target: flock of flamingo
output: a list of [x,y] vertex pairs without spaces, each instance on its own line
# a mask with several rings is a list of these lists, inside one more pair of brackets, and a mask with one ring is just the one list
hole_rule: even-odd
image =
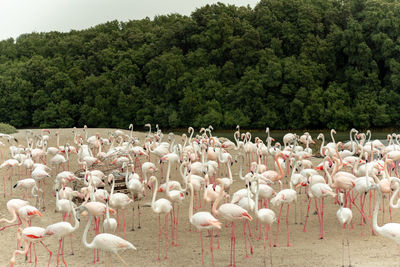
[[[335,142],[335,130],[331,130],[332,142],[326,143],[324,135],[320,133],[317,138],[322,141],[319,151],[312,151],[310,145],[315,143],[308,132],[300,136],[290,133],[283,136],[283,146],[271,137],[268,127],[266,142],[256,136],[253,143],[250,132],[242,133],[239,126],[233,134],[235,142],[212,135],[212,127],[203,128],[194,137],[194,129],[189,126],[188,135],[182,133],[182,143],[178,142],[171,132],[165,139],[161,129],[151,132],[151,125],[145,124],[150,129],[142,142],[133,134],[133,124],[129,128],[131,133],[117,130],[104,137],[99,134],[89,137],[86,125],[82,130],[74,128],[71,134],[70,142],[60,146],[60,134],[56,131],[54,138],[46,128],[39,134],[26,130],[26,147],[12,135],[0,134],[1,138],[8,140],[10,158],[5,160],[0,149],[3,173],[3,195],[10,198],[6,207],[12,219],[0,218],[0,231],[16,227],[17,248],[12,254],[9,266],[14,266],[18,255],[25,255],[25,262],[33,247],[36,267],[37,263],[36,246],[39,242],[49,253],[48,266],[50,265],[53,252],[43,244],[43,239],[55,237],[59,242],[57,254],[57,267],[61,262],[67,266],[64,256],[64,238],[69,235],[73,254],[72,235],[80,226],[82,216],[88,216],[82,239],[83,246],[93,250],[93,263],[99,262],[99,250],[108,253],[106,265],[112,265],[112,255],[116,256],[124,265],[129,266],[118,252],[130,249],[136,250],[135,246],[126,239],[126,222],[125,211],[132,209],[132,230],[135,230],[135,205],[137,205],[138,229],[142,228],[140,220],[143,208],[150,207],[153,213],[158,216],[158,231],[157,260],[168,259],[168,248],[178,246],[179,210],[185,201],[189,203],[187,224],[199,233],[201,248],[201,265],[205,266],[203,238],[203,232],[207,230],[209,239],[210,259],[209,264],[214,266],[214,250],[220,248],[219,236],[230,227],[231,237],[229,266],[236,266],[236,229],[238,221],[242,221],[246,258],[253,254],[252,231],[259,231],[257,240],[263,240],[264,253],[263,258],[264,265],[273,265],[272,248],[277,246],[281,220],[285,217],[287,246],[290,246],[289,211],[298,209],[297,197],[305,198],[307,204],[306,215],[299,218],[305,222],[302,230],[306,233],[311,204],[314,204],[320,227],[319,239],[324,239],[324,201],[332,201],[338,206],[337,219],[343,230],[342,241],[342,266],[344,266],[344,250],[348,246],[348,266],[351,266],[349,232],[354,226],[353,212],[360,213],[362,234],[366,228],[374,235],[378,234],[395,241],[400,250],[400,224],[392,222],[392,209],[400,208],[400,199],[396,202],[400,188],[399,170],[400,148],[396,134],[388,135],[388,146],[377,140],[371,141],[371,132],[361,133],[351,128],[349,142]],[[32,220],[46,208],[45,193],[56,195],[56,211],[62,213],[62,221],[43,227],[32,226]],[[239,176],[234,177],[231,170],[232,164],[240,164]],[[125,185],[129,193],[117,192],[116,182]],[[23,199],[12,198],[18,188],[24,191]],[[70,171],[70,159],[77,160],[78,170]],[[230,190],[234,182],[243,186],[235,193]],[[323,157],[318,166],[310,160],[314,156]],[[92,228],[94,237],[91,242],[87,242],[87,235]],[[378,211],[382,212],[382,226],[378,225]],[[58,145],[49,147],[50,139],[55,139]],[[388,210],[390,223],[383,224]],[[174,168],[180,177],[171,178]],[[53,187],[45,187],[45,182],[53,183]],[[31,204],[27,199],[32,197],[36,202]],[[103,188],[108,183],[111,190]],[[274,222],[277,230],[272,232]],[[276,213],[271,206],[277,206]],[[119,232],[120,224],[124,231]],[[147,199],[147,191],[151,197]]]

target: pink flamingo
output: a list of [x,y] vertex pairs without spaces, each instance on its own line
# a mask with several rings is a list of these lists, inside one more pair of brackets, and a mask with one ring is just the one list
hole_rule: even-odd
[[21,238],[21,234],[22,236],[24,250],[15,250],[11,259],[10,260],[10,266],[13,267],[16,259],[16,256],[20,254],[25,255],[27,254],[28,250],[31,246],[33,244],[34,251],[35,255],[35,267],[37,266],[37,258],[35,244],[39,242],[43,245],[43,246],[49,253],[49,257],[48,266],[50,266],[51,256],[52,258],[52,252],[46,247],[42,241],[47,236],[44,229],[45,228],[32,226],[33,227],[27,227],[22,230],[21,228],[18,228],[18,232],[17,236],[18,242]]
[[[287,244],[288,248],[290,246],[289,227],[289,221],[288,223],[289,217],[289,213],[290,203],[294,201],[297,201],[297,194],[295,190],[291,188],[289,189],[284,189],[277,193],[275,197],[271,200],[271,204],[275,206],[281,205],[279,214],[277,222],[277,231],[274,243],[274,247],[278,246],[277,245],[277,241],[279,232],[279,227],[282,209],[284,204],[287,203],[286,225],[287,229]],[[290,181],[290,185],[292,188],[292,184]]]
[[[77,215],[75,210],[72,205],[72,198],[70,198],[69,201],[73,216],[75,220],[74,228],[70,223],[66,222],[60,222],[53,224],[50,225],[46,227],[45,232],[46,235],[55,235],[59,240],[59,246],[57,256],[57,267],[58,267],[59,263],[59,257],[60,251],[64,250],[63,245],[64,237],[68,235],[70,235],[71,241],[71,245],[72,255],[74,255],[72,244],[72,233],[78,229],[79,227],[79,212],[77,218],[76,214]],[[64,253],[62,252],[62,260],[65,266],[67,266],[66,262],[64,258]]]
[[158,182],[155,176],[151,176],[149,180],[148,185],[149,185],[154,182],[155,183],[155,187],[153,191],[153,194],[151,206],[153,211],[154,212],[158,214],[158,222],[159,226],[158,239],[158,256],[157,260],[160,260],[160,252],[161,234],[161,230],[160,215],[163,214],[165,215],[165,234],[164,232],[165,238],[165,259],[168,259],[167,253],[168,241],[168,215],[172,210],[172,205],[170,201],[166,199],[162,198],[155,201],[158,189]]
[[108,179],[109,184],[112,180],[112,187],[109,198],[110,198],[109,203],[109,205],[113,208],[117,210],[117,229],[118,231],[119,221],[118,210],[121,209],[122,211],[124,231],[124,238],[126,238],[126,225],[125,214],[125,210],[132,202],[133,204],[133,200],[129,198],[129,196],[123,193],[114,193],[115,183],[115,177],[111,174],[109,174]]
[[201,248],[202,260],[202,266],[204,266],[204,253],[202,235],[202,231],[204,230],[208,230],[210,242],[210,249],[212,261],[212,266],[214,266],[214,262],[212,242],[212,229],[220,229],[221,227],[221,223],[209,212],[198,212],[193,215],[193,206],[194,194],[193,185],[190,183],[188,184],[191,195],[190,205],[189,210],[189,218],[190,222],[200,233]]
[[[6,205],[7,207],[7,209],[12,216],[12,218],[13,219],[9,220],[5,218],[0,219],[0,223],[3,222],[10,224],[14,223],[17,220],[18,216],[18,210],[22,207],[30,204],[29,203],[29,202],[24,200],[18,199],[12,199],[8,201]],[[17,224],[5,226],[1,228],[0,227],[0,231],[12,226],[18,225],[21,223],[17,223]]]
[[11,182],[10,196],[11,194],[12,196],[12,186],[13,186],[12,182],[13,172],[14,168],[18,167],[22,165],[22,163],[19,163],[18,160],[14,159],[9,159],[0,165],[0,169],[5,168],[6,168],[6,170],[3,176],[4,198],[6,195],[6,190],[5,179],[6,173],[11,169],[9,178]]
[[255,204],[255,208],[254,210],[258,219],[261,223],[261,224],[265,225],[265,233],[264,254],[264,264],[265,266],[266,244],[266,240],[269,239],[270,255],[270,264],[272,267],[272,253],[271,240],[268,236],[268,231],[273,222],[276,220],[276,216],[274,212],[271,209],[265,208],[258,209],[258,202],[259,198],[260,186],[259,179],[255,179],[256,185],[256,191]]
[[[115,254],[119,259],[125,266],[129,266],[121,257],[118,253],[119,251],[123,251],[127,249],[131,249],[136,250],[136,247],[131,243],[115,235],[107,233],[102,233],[95,236],[91,243],[87,243],[87,235],[92,219],[91,215],[90,210],[83,206],[83,207],[89,214],[89,219],[86,225],[83,235],[82,239],[83,243],[86,248],[100,249],[106,252]],[[109,261],[112,259],[109,257]]]
[[[100,217],[103,217],[107,212],[107,208],[105,204],[104,203],[96,202],[89,202],[81,205],[85,207],[89,211],[90,211],[89,215],[90,214],[95,217],[95,232],[97,236],[99,233]],[[96,261],[96,249],[94,249],[94,256],[93,263],[97,262]],[[98,248],[97,251],[97,261],[99,261],[99,257]],[[116,212],[112,209],[108,209],[111,213],[115,213]],[[84,215],[85,211],[83,211]]]
[[237,205],[231,203],[227,203],[223,204],[217,209],[218,205],[222,198],[224,193],[224,182],[217,178],[215,185],[219,184],[221,187],[221,189],[217,199],[214,203],[212,209],[212,213],[217,216],[221,215],[224,219],[231,222],[232,233],[231,236],[231,251],[230,266],[236,266],[235,257],[235,248],[236,238],[234,228],[234,221],[246,219],[251,221],[252,219],[251,215],[244,209]]
[[[353,216],[352,213],[351,209],[343,207],[343,200],[344,196],[343,193],[339,193],[339,199],[340,207],[338,211],[337,212],[337,217],[339,221],[342,225],[342,266],[344,266],[344,230],[346,227],[351,221]],[[349,262],[349,266],[351,266],[350,253],[350,246],[348,237],[349,233],[348,231],[347,234],[347,242],[348,250]],[[347,226],[348,230],[351,228]]]

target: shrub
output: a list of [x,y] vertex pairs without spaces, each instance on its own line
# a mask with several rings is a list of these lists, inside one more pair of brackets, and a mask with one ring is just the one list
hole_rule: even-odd
[[17,132],[17,129],[13,126],[9,124],[5,123],[0,123],[0,133],[8,134],[12,134]]

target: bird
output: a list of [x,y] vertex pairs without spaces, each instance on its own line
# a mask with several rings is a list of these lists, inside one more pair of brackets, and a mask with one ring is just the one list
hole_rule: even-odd
[[56,236],[59,240],[59,246],[57,256],[57,267],[59,264],[59,255],[61,250],[62,252],[62,260],[65,266],[67,266],[66,262],[64,258],[64,252],[63,254],[64,246],[63,248],[64,238],[65,236],[70,235],[71,245],[71,254],[74,255],[74,253],[72,243],[72,233],[78,229],[79,228],[80,218],[80,213],[76,213],[75,209],[72,204],[72,196],[70,196],[69,201],[71,211],[72,209],[72,214],[74,218],[74,226],[73,226],[68,222],[60,222],[49,225],[45,228],[45,234],[49,236],[52,235]]
[[235,257],[235,246],[236,238],[234,228],[234,222],[237,220],[241,220],[245,219],[251,221],[252,217],[246,210],[235,204],[227,203],[223,204],[218,208],[219,203],[223,197],[224,191],[224,185],[223,180],[217,179],[215,185],[220,185],[221,189],[217,198],[212,207],[212,211],[213,215],[222,217],[226,220],[231,222],[232,233],[231,236],[231,251],[230,266],[236,266]]
[[[87,234],[91,224],[92,219],[90,210],[83,206],[84,211],[85,209],[89,215],[89,219],[84,230],[82,240],[83,244],[86,248],[95,249],[99,249],[106,252],[111,253],[117,256],[120,261],[126,266],[130,266],[126,262],[117,252],[122,251],[129,249],[136,250],[136,247],[130,242],[115,235],[107,233],[102,233],[95,236],[91,243],[87,243]],[[108,259],[111,260],[111,258]]]
[[204,266],[204,255],[202,235],[202,231],[204,230],[208,230],[209,234],[210,244],[210,249],[212,262],[212,266],[214,266],[214,260],[212,242],[212,237],[213,235],[211,231],[214,229],[221,229],[221,222],[217,219],[209,212],[203,211],[193,214],[193,207],[194,193],[193,186],[192,184],[188,184],[189,189],[191,194],[191,197],[189,209],[189,220],[192,225],[200,232],[201,247],[202,261],[202,266]]
[[378,193],[378,197],[376,198],[375,207],[372,220],[373,228],[379,235],[383,236],[392,240],[398,245],[400,252],[400,224],[398,223],[387,223],[380,227],[377,222],[378,213],[380,202],[380,200],[382,197],[381,189],[379,184],[373,184],[372,183],[371,188],[378,189],[376,190]]
[[112,180],[112,188],[109,197],[109,205],[117,211],[117,230],[119,225],[119,221],[118,210],[120,209],[122,210],[124,233],[124,238],[126,238],[126,225],[125,214],[125,210],[132,202],[133,204],[133,200],[129,198],[127,194],[121,193],[114,193],[115,183],[115,178],[113,174],[109,174],[108,179],[109,184]]
[[[340,192],[338,196],[339,204],[340,202],[340,207],[336,214],[338,219],[342,226],[342,266],[344,266],[344,230],[348,225],[351,221],[353,216],[351,209],[343,207],[344,193]],[[348,237],[349,235],[349,231],[350,227],[347,227],[348,229],[347,235],[346,235],[348,250],[349,262],[349,266],[351,266],[350,253],[350,246]]]
[[268,237],[268,233],[270,226],[271,228],[272,223],[276,221],[276,216],[274,211],[270,209],[266,208],[264,208],[258,209],[258,204],[260,188],[259,178],[256,178],[255,183],[256,181],[256,189],[255,204],[254,211],[257,217],[257,218],[261,223],[261,224],[265,225],[264,257],[264,265],[265,267],[266,244],[266,240],[269,239],[270,255],[270,264],[272,267],[272,255],[271,238]]
[[106,211],[106,217],[103,222],[103,226],[105,231],[108,232],[115,232],[117,227],[117,223],[116,219],[110,217],[109,212],[110,214],[109,205],[109,196],[106,196],[105,194],[104,199],[105,197]]
[[44,244],[42,240],[47,237],[45,228],[33,226],[29,227],[27,227],[23,229],[22,228],[18,228],[17,240],[22,238],[23,242],[23,246],[24,250],[15,250],[11,259],[10,260],[10,266],[13,267],[16,259],[16,256],[20,254],[26,255],[28,251],[32,244],[33,245],[35,257],[35,267],[37,264],[37,258],[35,244],[36,243],[40,242],[47,251],[48,251],[49,255],[48,266],[50,266],[51,259],[52,255],[52,253]]
[[30,190],[36,185],[36,181],[32,178],[27,178],[25,179],[19,180],[13,187],[14,189],[19,188],[21,188],[25,189],[24,196],[25,199],[28,191],[29,190]]
[[[12,199],[8,201],[6,205],[7,207],[7,209],[12,216],[12,217],[10,220],[5,218],[1,218],[0,221],[0,223],[3,222],[10,224],[14,223],[17,219],[18,215],[18,210],[22,207],[30,204],[29,203],[29,202],[24,200],[18,199]],[[11,226],[19,225],[17,224],[13,224],[15,225],[10,225],[0,228],[0,231]]]
[[160,260],[160,254],[161,232],[161,224],[160,220],[161,214],[165,214],[165,229],[164,233],[165,239],[165,259],[168,259],[167,253],[168,241],[168,215],[172,210],[172,205],[170,201],[166,199],[162,198],[161,198],[156,201],[155,201],[158,189],[158,181],[156,177],[155,176],[151,176],[148,182],[148,186],[150,186],[150,184],[155,183],[155,186],[153,190],[153,193],[151,205],[152,211],[159,215],[158,216],[159,231],[158,234],[158,256],[157,260]]

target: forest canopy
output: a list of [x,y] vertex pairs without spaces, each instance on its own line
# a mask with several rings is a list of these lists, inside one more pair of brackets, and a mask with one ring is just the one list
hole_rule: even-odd
[[175,14],[125,22],[112,21],[81,31],[38,33],[23,34],[16,39],[0,41],[0,120],[18,127],[71,127],[86,124],[90,127],[113,127],[126,128],[129,124],[140,125],[151,123],[170,128],[213,125],[218,128],[231,128],[238,124],[247,128],[263,128],[267,126],[275,129],[302,128],[335,128],[339,129],[400,126],[400,2],[388,0],[262,0],[253,8],[220,4],[207,5],[194,11],[189,17]]

